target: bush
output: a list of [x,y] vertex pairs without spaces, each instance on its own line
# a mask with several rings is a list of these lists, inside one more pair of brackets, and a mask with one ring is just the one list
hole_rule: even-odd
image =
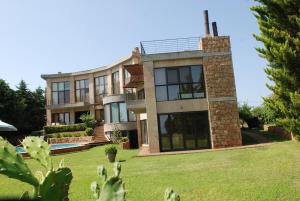
[[113,154],[117,154],[117,150],[116,146],[112,145],[107,145],[105,148],[105,153],[106,155],[110,153]]
[[48,134],[47,137],[50,138],[56,138],[71,137],[80,137],[87,136],[86,132],[85,131],[82,131],[78,132],[68,132],[58,133]]
[[32,131],[30,135],[33,136],[43,136],[45,134],[44,131],[45,130],[40,130],[36,131]]
[[128,137],[122,137],[120,141],[121,142],[128,142],[129,141]]
[[83,114],[80,116],[80,120],[85,124],[86,128],[95,128],[96,126],[97,121],[95,120],[94,119],[89,113],[85,113],[87,114]]
[[88,136],[89,136],[93,135],[94,131],[92,128],[86,128],[86,130],[85,131]]
[[115,123],[114,128],[112,134],[111,139],[114,144],[117,144],[121,142],[122,134],[122,133],[116,124]]
[[64,132],[81,131],[85,131],[86,128],[84,123],[79,124],[66,125],[52,126],[45,126],[44,128],[45,134],[59,133]]

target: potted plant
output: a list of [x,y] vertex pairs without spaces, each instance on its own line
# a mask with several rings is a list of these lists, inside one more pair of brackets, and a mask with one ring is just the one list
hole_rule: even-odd
[[130,145],[128,137],[122,137],[120,143],[121,148],[124,149],[130,149]]
[[117,154],[117,150],[116,146],[112,145],[107,145],[105,148],[105,153],[109,161],[109,162],[113,163],[111,162],[115,162],[116,154]]

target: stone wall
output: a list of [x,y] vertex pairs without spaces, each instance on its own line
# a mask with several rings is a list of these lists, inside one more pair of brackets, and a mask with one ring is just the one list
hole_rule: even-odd
[[236,146],[241,146],[242,142],[237,105],[236,92],[235,84],[233,67],[230,48],[230,41],[228,36],[221,36],[219,37],[206,37],[201,39],[200,46],[203,52],[207,53],[203,60],[205,83],[209,111],[210,127],[212,148],[218,148]]
[[209,110],[211,130],[212,148],[218,148],[236,146],[242,146],[242,141],[240,131],[240,125],[238,115],[238,111],[236,101],[216,101],[209,103]]
[[92,141],[92,136],[87,136],[85,137],[71,137],[55,138],[49,138],[48,141],[49,144],[53,144],[68,143],[88,143]]

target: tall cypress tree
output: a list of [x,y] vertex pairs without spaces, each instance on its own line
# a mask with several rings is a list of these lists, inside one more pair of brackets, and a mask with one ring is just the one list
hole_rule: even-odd
[[266,74],[273,84],[266,86],[274,93],[270,96],[263,99],[267,106],[278,115],[277,123],[281,125],[294,134],[300,136],[300,0],[256,0],[259,4],[251,8],[254,14],[257,19],[260,31],[260,35],[253,35],[257,40],[263,43],[263,48],[256,48],[261,57],[268,61],[268,65],[265,69]]

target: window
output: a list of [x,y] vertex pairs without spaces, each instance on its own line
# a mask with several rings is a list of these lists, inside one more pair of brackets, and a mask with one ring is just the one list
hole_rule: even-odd
[[124,77],[123,81],[124,85],[130,81],[131,74],[125,69],[124,69],[123,73],[124,71],[123,75],[124,73]]
[[68,113],[55,113],[53,114],[52,115],[52,123],[59,124],[70,124],[70,114]]
[[128,120],[127,108],[125,103],[119,103],[120,117],[120,122],[127,122]]
[[102,103],[102,101],[103,97],[107,95],[107,90],[108,86],[107,81],[107,76],[99,76],[101,77],[96,77],[95,80],[95,99],[96,103]]
[[142,120],[140,121],[141,127],[141,132],[142,140],[142,144],[148,144],[148,140],[147,127],[147,120]]
[[183,99],[189,99],[204,98],[205,94],[203,76],[203,70],[202,66],[186,66],[182,67],[162,68],[155,69],[155,75],[156,101],[167,101]]
[[125,103],[123,102],[117,102],[119,103],[114,103],[106,104],[104,107],[105,119],[105,123],[112,123],[123,122],[127,122],[136,121],[136,117],[134,113],[130,111],[128,111]]
[[68,81],[64,82],[58,82],[52,83],[52,104],[63,104],[70,103],[70,82]]
[[89,82],[86,78],[85,80],[77,80],[76,83],[76,102],[89,102]]
[[120,86],[119,75],[119,71],[115,72],[112,74],[112,82],[113,90],[113,94],[120,94]]
[[160,147],[161,151],[183,150],[190,149],[194,149],[209,148],[210,146],[209,124],[208,117],[208,112],[187,112],[189,113],[184,113],[164,114],[158,115],[159,127],[160,143]]

